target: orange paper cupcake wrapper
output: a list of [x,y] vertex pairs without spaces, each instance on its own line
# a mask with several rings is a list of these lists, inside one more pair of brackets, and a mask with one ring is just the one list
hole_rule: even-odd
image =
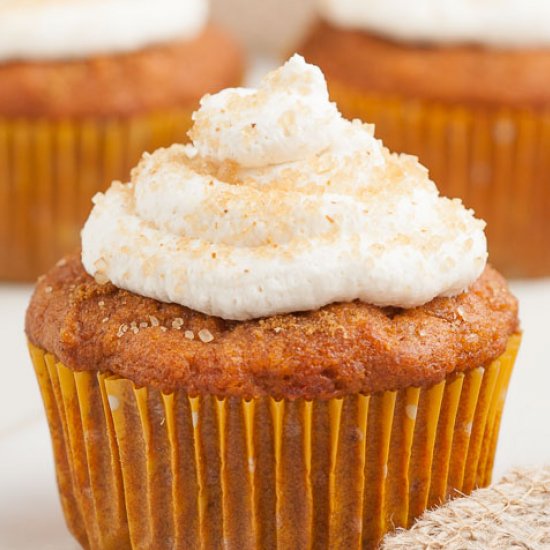
[[348,89],[334,81],[331,85],[331,95],[347,118],[359,118],[376,125],[376,134],[390,150],[417,155],[430,172],[430,177],[435,181],[443,195],[461,198],[466,206],[474,209],[477,216],[488,222],[487,231],[491,263],[509,276],[531,276],[550,275],[550,154],[550,109],[528,109],[450,104],[417,100],[404,97],[383,97]]
[[300,548],[374,548],[383,534],[397,526],[408,526],[419,513],[457,493],[489,484],[504,400],[520,337],[511,337],[506,352],[489,366],[451,375],[438,385],[324,401],[218,398],[211,396],[190,397],[182,391],[167,395],[152,389],[135,387],[128,379],[91,372],[73,372],[61,364],[53,356],[31,345],[31,354],[42,393],[50,427],[62,505],[69,528],[82,545],[90,549],[165,548],[295,549]]
[[143,153],[179,141],[186,141],[186,132],[191,122],[190,110],[174,110],[122,119],[101,120],[61,121],[0,119],[0,280],[31,280],[51,267],[60,257],[78,246],[81,227],[91,209],[91,199],[95,193],[106,189],[113,180],[128,180],[131,170]]

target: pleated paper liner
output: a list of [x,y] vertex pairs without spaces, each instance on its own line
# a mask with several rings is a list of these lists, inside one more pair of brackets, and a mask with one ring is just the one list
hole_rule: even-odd
[[159,147],[186,140],[186,132],[191,122],[191,111],[184,109],[174,109],[123,119],[61,121],[10,119],[0,119],[0,280],[31,280],[47,270],[63,255],[78,246],[81,227],[91,208],[91,198],[95,193],[106,189],[113,180],[128,181],[131,168],[136,164],[144,151],[152,151]]
[[337,82],[331,82],[330,87],[332,97],[346,117],[359,118],[376,125],[376,134],[390,150],[417,155],[427,169],[443,195],[461,198],[466,206],[474,209],[477,216],[488,222],[487,231],[491,263],[508,276],[533,276],[550,275],[550,153],[550,107],[542,109],[529,109],[455,105],[396,97],[381,97],[348,89]]
[[130,380],[92,372],[73,372],[55,360],[54,356],[30,345],[51,431],[61,501],[69,529],[86,549],[237,549],[374,548],[383,534],[397,526],[407,526],[425,509],[441,502],[457,491],[467,492],[490,481],[503,404],[520,338],[513,335],[504,354],[487,367],[452,375],[435,386],[320,401],[276,401],[268,397],[245,401],[235,398],[191,397],[180,391],[167,395],[152,389],[135,387]]

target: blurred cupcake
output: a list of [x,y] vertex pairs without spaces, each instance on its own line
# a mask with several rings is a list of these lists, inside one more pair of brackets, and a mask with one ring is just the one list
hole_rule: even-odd
[[343,119],[329,98],[322,72],[297,57],[266,77],[258,90],[229,89],[203,99],[190,135],[194,145],[178,145],[144,156],[128,184],[116,183],[99,196],[82,233],[82,257],[68,257],[40,280],[27,313],[26,331],[51,430],[61,498],[70,530],[86,548],[371,548],[392,527],[410,524],[419,513],[458,491],[468,492],[490,480],[505,394],[519,341],[517,306],[502,277],[487,266],[483,224],[457,201],[440,197],[426,170],[412,157],[392,155],[372,136],[372,127]]
[[109,181],[121,178],[125,179],[143,152],[183,139],[190,124],[190,116],[202,94],[240,83],[243,67],[242,55],[234,40],[216,27],[207,24],[208,10],[207,0],[162,0],[156,3],[145,0],[47,0],[18,2],[2,0],[0,4],[0,279],[22,280],[35,278],[62,255],[78,245],[78,232],[89,210],[89,199]]
[[397,0],[321,0],[321,21],[315,26],[300,50],[310,61],[320,65],[326,74],[331,94],[346,116],[362,118],[376,124],[378,134],[390,148],[418,155],[444,193],[461,198],[489,223],[487,229],[491,262],[507,274],[514,276],[550,275],[550,167],[547,153],[550,136],[550,6],[543,0],[528,2],[499,0],[486,2],[424,0],[416,2]]

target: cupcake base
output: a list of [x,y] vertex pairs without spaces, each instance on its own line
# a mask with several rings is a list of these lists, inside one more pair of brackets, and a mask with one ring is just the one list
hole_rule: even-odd
[[0,279],[17,281],[34,279],[54,264],[58,259],[78,246],[80,231],[92,205],[90,200],[96,192],[102,191],[114,180],[126,180],[144,151],[151,151],[174,142],[187,140],[186,133],[191,123],[191,109],[176,109],[123,118],[51,121],[38,119],[0,119]]
[[151,388],[138,388],[127,379],[95,372],[74,372],[58,362],[54,356],[30,344],[31,355],[40,386],[51,431],[61,501],[69,529],[84,547],[93,549],[154,548],[374,548],[385,532],[409,524],[423,511],[460,491],[467,493],[490,482],[503,405],[520,337],[513,335],[504,354],[488,366],[453,375],[433,386],[321,401],[220,398],[212,396],[190,396],[182,391],[167,395]]

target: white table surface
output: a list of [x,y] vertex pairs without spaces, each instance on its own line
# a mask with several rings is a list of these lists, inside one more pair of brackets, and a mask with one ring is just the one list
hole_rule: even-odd
[[[43,413],[41,400],[30,362],[27,355],[23,330],[24,312],[30,296],[30,286],[0,285],[0,348],[3,352],[0,377],[6,382],[0,385],[0,550],[66,550],[79,548],[65,529],[57,495],[48,430]],[[517,365],[513,376],[501,429],[501,436],[495,468],[495,479],[512,466],[535,465],[550,461],[550,361],[545,353],[550,337],[550,324],[547,317],[550,312],[550,279],[536,282],[516,282],[511,285],[521,302],[521,317],[525,334]]]

